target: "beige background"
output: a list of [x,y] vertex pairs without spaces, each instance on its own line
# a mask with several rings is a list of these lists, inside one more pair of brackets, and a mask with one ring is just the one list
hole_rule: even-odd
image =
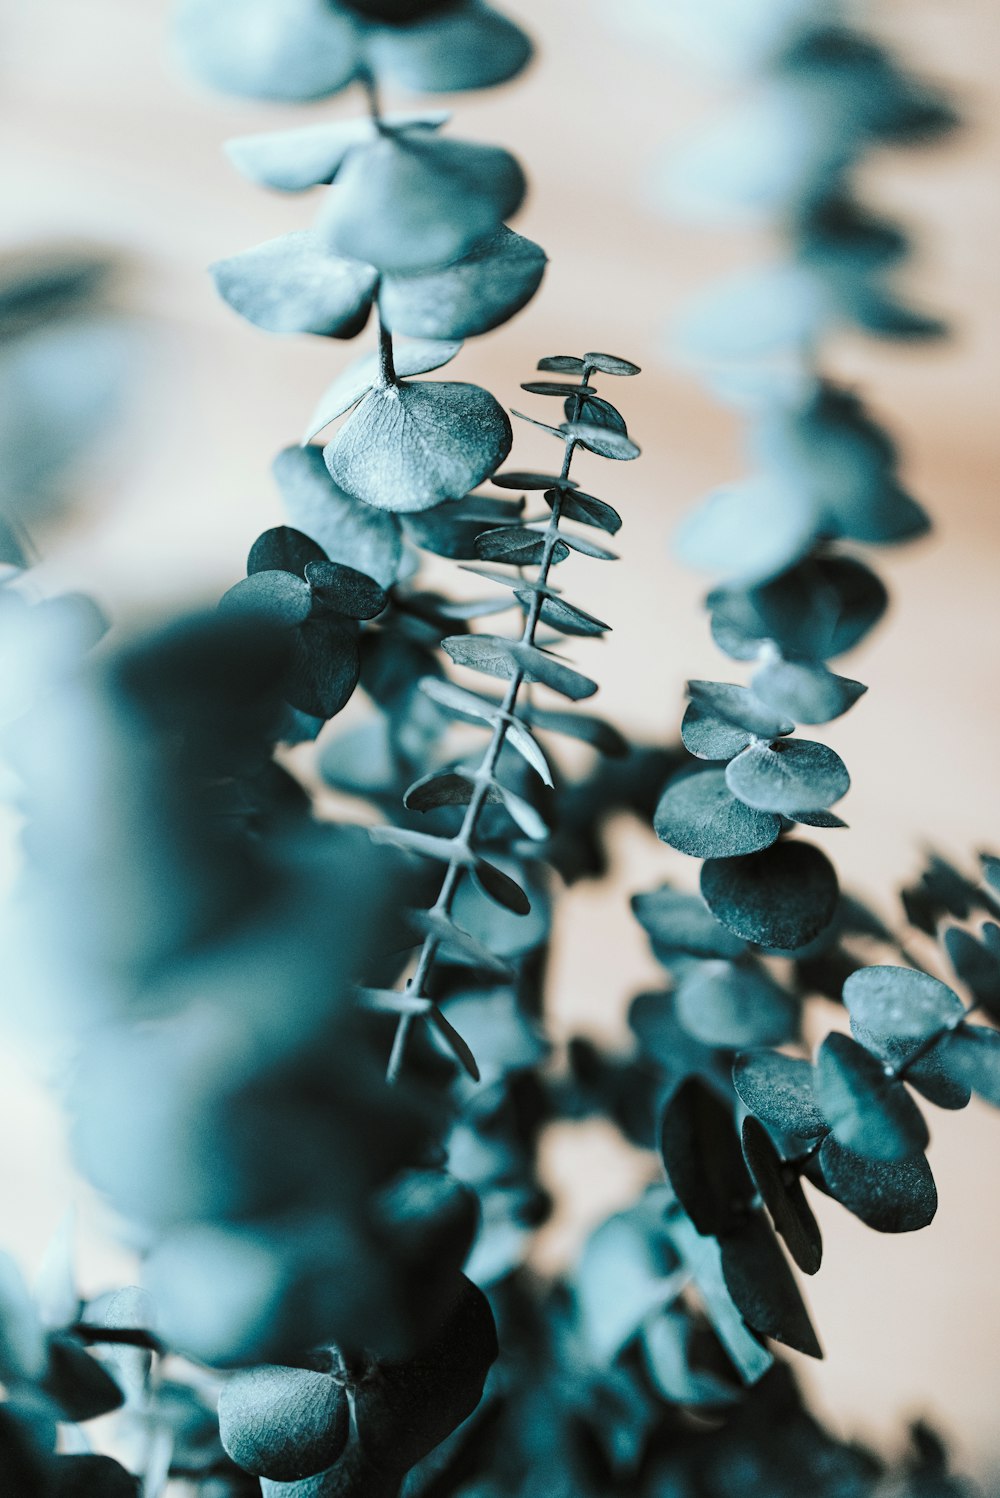
[[[96,589],[120,617],[183,597],[209,598],[239,575],[248,542],[278,515],[267,468],[277,449],[296,438],[320,390],[350,355],[339,345],[268,339],[219,304],[202,269],[211,260],[308,221],[313,204],[261,194],[231,173],[218,147],[228,135],[301,122],[304,114],[205,97],[164,67],[164,0],[0,0],[1,247],[67,236],[118,248],[130,263],[117,299],[137,319],[138,361],[126,435],[79,475],[85,504],[47,569],[52,581]],[[456,102],[456,133],[506,143],[525,161],[533,191],[517,226],[544,244],[552,261],[541,296],[514,323],[464,350],[455,376],[485,383],[509,406],[541,354],[605,347],[641,362],[645,376],[616,391],[645,457],[629,467],[581,469],[626,515],[617,568],[576,563],[580,600],[616,625],[610,643],[578,649],[577,660],[602,681],[603,709],[637,733],[661,741],[676,731],[685,676],[726,674],[699,610],[700,585],[669,558],[668,535],[699,494],[742,470],[739,426],[665,358],[665,321],[686,295],[753,249],[745,236],[675,227],[658,214],[652,184],[669,143],[716,104],[717,87],[655,48],[635,45],[606,23],[615,5],[510,0],[539,41],[540,62],[512,87]],[[960,859],[1000,836],[996,767],[1000,533],[996,516],[1000,294],[996,271],[1000,21],[993,0],[884,2],[872,17],[904,42],[909,58],[960,91],[972,123],[955,147],[888,159],[871,175],[883,200],[922,228],[924,252],[913,276],[925,299],[955,319],[952,345],[922,354],[848,343],[835,354],[838,372],[860,382],[905,446],[907,478],[939,523],[933,540],[880,560],[896,598],[890,619],[850,664],[872,689],[850,716],[823,733],[853,768],[849,832],[824,835],[845,876],[879,900],[915,867],[924,841]],[[982,1472],[1000,1456],[995,1414],[1000,1366],[1000,1315],[995,1270],[1000,1116],[975,1108],[959,1116],[934,1113],[932,1158],[942,1194],[939,1221],[916,1237],[885,1240],[820,1201],[828,1255],[808,1291],[828,1360],[808,1374],[823,1408],[844,1431],[892,1443],[904,1416],[939,1414],[968,1466]],[[575,893],[561,925],[556,1023],[618,1035],[626,997],[653,972],[619,895],[667,877],[690,880],[694,866],[631,829],[621,835],[616,889]],[[0,1060],[3,1242],[31,1265],[75,1187],[63,1159],[57,1116],[10,1055]],[[637,1174],[598,1130],[553,1141],[551,1171],[573,1189],[572,1229],[629,1197]],[[100,1217],[84,1195],[83,1272],[91,1285],[116,1269]],[[518,462],[544,456],[544,443],[519,434]],[[349,96],[313,113],[353,113],[360,101]]]

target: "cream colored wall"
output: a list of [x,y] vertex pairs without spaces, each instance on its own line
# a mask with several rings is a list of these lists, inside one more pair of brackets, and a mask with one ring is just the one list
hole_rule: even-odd
[[[302,115],[198,95],[163,67],[164,0],[8,0],[0,6],[0,97],[5,145],[0,163],[0,245],[65,235],[119,247],[131,264],[119,297],[141,326],[141,354],[127,439],[82,480],[88,505],[48,569],[53,580],[95,588],[121,616],[187,596],[209,597],[239,574],[247,543],[278,514],[267,470],[274,451],[296,438],[319,391],[348,355],[337,345],[270,339],[241,323],[217,301],[202,268],[210,260],[300,224],[312,205],[266,196],[233,175],[218,150],[224,136],[301,121]],[[469,346],[456,369],[513,405],[539,354],[605,347],[641,362],[645,375],[619,392],[644,459],[593,479],[626,515],[617,568],[578,567],[580,600],[616,625],[609,644],[580,646],[577,658],[602,681],[603,709],[639,734],[663,740],[676,730],[685,676],[724,674],[699,610],[700,585],[670,560],[667,538],[679,517],[706,488],[741,471],[740,432],[694,383],[665,362],[663,325],[674,307],[749,248],[739,237],[674,227],[651,208],[651,183],[665,147],[714,102],[709,83],[603,25],[598,4],[510,0],[541,45],[539,63],[513,87],[456,104],[458,133],[508,144],[528,166],[533,192],[517,226],[543,243],[552,259],[542,295],[511,325]],[[996,268],[1000,21],[993,1],[887,3],[871,8],[913,59],[960,90],[973,123],[954,148],[888,161],[877,173],[879,192],[924,231],[916,283],[955,319],[957,339],[939,351],[909,353],[850,344],[837,351],[838,371],[861,384],[904,444],[907,477],[939,522],[933,540],[879,561],[895,592],[892,616],[850,665],[872,690],[846,719],[824,733],[854,769],[847,833],[826,835],[845,877],[878,898],[913,869],[925,840],[960,858],[1000,835],[997,769],[1000,527],[996,517],[1000,295]],[[843,1430],[890,1440],[901,1416],[938,1412],[968,1461],[981,1470],[1000,1454],[995,1412],[1000,1364],[1000,1310],[994,1273],[1000,1118],[975,1108],[965,1115],[935,1114],[932,1157],[943,1201],[937,1224],[911,1239],[882,1239],[821,1201],[827,1260],[809,1291],[828,1361],[808,1374],[822,1404]],[[556,1022],[618,1033],[625,997],[653,972],[616,889],[576,893],[560,925]],[[53,1113],[10,1056],[0,1061],[3,1241],[33,1260],[71,1188]],[[554,1141],[550,1168],[577,1193],[576,1224],[626,1196],[633,1180],[603,1139],[590,1135],[583,1172],[580,1142]],[[693,874],[688,861],[627,830],[620,842],[617,883],[623,891]],[[85,1273],[98,1280],[113,1263],[85,1197]],[[544,455],[543,440],[519,435],[518,461]]]

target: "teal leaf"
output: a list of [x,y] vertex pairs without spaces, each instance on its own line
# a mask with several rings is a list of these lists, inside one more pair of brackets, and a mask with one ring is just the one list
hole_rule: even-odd
[[791,1040],[799,1033],[800,1005],[762,969],[715,959],[708,959],[696,964],[681,980],[676,992],[676,1014],[687,1032],[710,1046],[729,1049],[778,1044]]
[[377,76],[409,91],[438,93],[489,87],[511,79],[525,66],[533,51],[528,37],[514,22],[479,0],[466,0],[462,3],[434,9],[431,14],[408,25],[378,27],[368,35],[367,48],[369,62]]
[[856,1040],[868,1050],[879,1056],[885,1064],[894,1069],[905,1065],[907,1083],[929,1101],[942,1108],[957,1111],[967,1106],[971,1099],[971,1088],[946,1067],[945,1040],[936,1044],[916,1061],[910,1060],[919,1042],[893,1036],[879,1036],[866,1031],[856,1020],[851,1019],[851,1032]]
[[311,562],[325,562],[327,558],[321,546],[309,536],[291,526],[278,526],[263,532],[254,543],[248,556],[247,575],[263,571],[278,570],[304,576],[306,566]]
[[504,226],[474,245],[461,259],[439,269],[404,276],[386,275],[379,288],[379,305],[384,324],[396,333],[416,338],[463,339],[489,331],[509,319],[531,299],[541,283],[547,261],[544,251],[536,244]]
[[[321,184],[331,184],[351,149],[375,142],[380,132],[373,119],[366,115],[283,130],[240,137],[225,142],[226,154],[238,172],[258,185],[286,192],[300,192]],[[382,117],[381,128],[387,130],[421,127],[437,130],[450,119],[446,111],[415,114],[390,113]]]
[[317,233],[333,252],[372,265],[385,274],[406,275],[446,265],[469,253],[478,242],[495,233],[520,205],[526,188],[517,160],[502,148],[441,138],[426,130],[415,130],[386,137],[349,155],[331,188],[317,224]]
[[785,655],[825,661],[851,649],[859,643],[884,614],[889,598],[883,582],[864,564],[850,557],[818,557],[814,555],[773,581],[749,590],[715,589],[709,596],[713,636],[723,652],[739,660],[757,660],[764,642],[772,640]]
[[800,489],[769,475],[750,479],[713,492],[679,525],[674,538],[674,552],[681,564],[713,574],[730,585],[765,582],[801,559],[812,548],[817,532],[817,514],[809,497]]
[[[543,531],[516,527],[487,530],[475,542],[476,556],[483,560],[498,561],[517,567],[535,565],[542,561],[546,548],[546,538]],[[551,551],[552,564],[557,564],[569,557],[570,549],[560,540],[556,540]]]
[[776,1237],[762,1213],[754,1213],[743,1223],[738,1232],[722,1240],[720,1245],[723,1272],[727,1288],[748,1326],[759,1336],[768,1337],[811,1357],[822,1358],[822,1351],[794,1276]]
[[314,602],[322,608],[355,620],[369,620],[375,618],[388,606],[388,595],[373,580],[355,569],[340,563],[323,560],[308,563],[305,569],[305,577],[312,591]]
[[[328,425],[353,407],[374,387],[387,388],[381,378],[378,354],[373,352],[353,361],[322,394],[302,441],[308,442]],[[412,343],[393,344],[393,360],[396,377],[400,379],[430,372],[447,365],[461,351],[461,341],[420,340]]]
[[[994,941],[993,946],[979,940],[971,933],[959,927],[951,926],[944,931],[944,944],[954,971],[969,990],[976,1002],[994,1019],[1000,1018],[1000,942]],[[987,923],[984,934],[990,931],[992,923]]]
[[97,1359],[69,1336],[55,1336],[50,1339],[48,1362],[41,1386],[59,1407],[64,1419],[77,1423],[86,1422],[120,1408],[124,1402],[124,1394],[116,1381]]
[[829,811],[817,811],[807,812],[799,811],[788,819],[794,823],[814,828],[831,830],[836,829],[847,829],[848,823],[834,813]]
[[621,461],[633,460],[639,456],[641,451],[637,444],[622,432],[584,420],[569,420],[560,424],[559,430],[565,436],[591,452],[606,458]]
[[506,679],[518,674],[527,682],[538,682],[573,700],[585,698],[597,691],[597,684],[537,647],[491,635],[479,634],[442,639],[442,646],[456,664]]
[[[540,622],[566,635],[588,637],[601,636],[611,631],[611,626],[581,608],[555,596],[549,595],[543,599],[539,616]],[[530,606],[531,592],[515,589],[515,595],[525,608]]]
[[624,757],[628,752],[628,743],[615,727],[599,717],[584,713],[566,713],[542,709],[532,706],[526,710],[527,719],[533,727],[574,738],[592,747],[605,756],[617,758]]
[[874,1037],[921,1040],[960,1021],[965,1012],[962,1002],[948,986],[927,974],[908,968],[886,965],[874,965],[860,968],[849,976],[844,985],[843,997],[853,1025]]
[[340,91],[356,78],[361,61],[357,28],[350,17],[321,0],[213,0],[182,0],[175,21],[175,38],[183,60],[200,82],[220,92],[279,102],[297,103],[327,97]]
[[812,1275],[818,1271],[822,1258],[822,1241],[820,1231],[806,1198],[798,1175],[783,1162],[764,1127],[752,1116],[743,1120],[742,1141],[744,1156],[755,1185],[779,1235],[784,1239],[793,1260],[803,1272]]
[[617,554],[604,547],[597,545],[588,538],[563,531],[561,535],[563,541],[571,550],[595,560],[618,560]]
[[923,1152],[929,1139],[926,1123],[919,1109],[901,1081],[888,1074],[882,1061],[849,1036],[834,1032],[826,1037],[817,1056],[814,1082],[817,1100],[838,1143],[855,1152],[877,1160],[901,1160]]
[[773,950],[792,951],[808,944],[830,925],[836,912],[839,893],[836,875],[828,859],[817,849],[808,844],[781,840],[770,848],[745,858],[708,860],[702,867],[701,892],[711,912],[725,927],[743,939]]
[[[447,710],[461,717],[484,722],[492,725],[500,718],[499,703],[494,699],[484,698],[451,682],[432,677],[423,677],[419,684],[422,691],[434,701]],[[553,786],[552,775],[543,752],[528,729],[517,717],[506,717],[506,740],[536,772],[547,786]]]
[[806,1139],[818,1138],[827,1132],[826,1120],[815,1098],[812,1067],[808,1061],[773,1051],[757,1051],[737,1057],[733,1067],[733,1084],[739,1098],[754,1116],[779,1133]]
[[295,634],[291,674],[286,689],[287,700],[294,707],[310,716],[327,720],[339,713],[352,696],[361,674],[357,624],[353,621],[334,617],[306,622]]
[[634,376],[641,373],[640,367],[629,361],[611,354],[598,352],[589,352],[584,355],[582,363],[586,371],[594,370],[611,376]]
[[105,1455],[86,1453],[58,1456],[48,1471],[47,1488],[54,1498],[140,1498],[139,1480],[114,1459]]
[[349,419],[341,426],[323,452],[333,481],[345,492],[376,508],[398,513],[418,511],[464,495],[491,474],[507,456],[513,439],[508,418],[491,394],[475,385],[446,382],[406,383],[370,392]]
[[409,828],[378,824],[368,829],[369,836],[374,843],[393,847],[447,865],[454,863],[471,868],[475,857],[465,844],[455,838],[438,836]]
[[312,595],[308,583],[302,578],[285,571],[269,570],[256,572],[241,580],[223,595],[219,607],[227,612],[239,612],[258,616],[280,628],[293,628],[304,623],[310,616],[312,609]]
[[576,481],[557,475],[517,470],[508,470],[493,476],[492,481],[497,486],[508,489],[520,489],[531,491],[554,489],[574,489],[578,487]]
[[934,1179],[926,1157],[921,1153],[904,1160],[890,1161],[871,1159],[845,1148],[832,1135],[825,1138],[818,1154],[818,1165],[822,1181],[829,1193],[849,1211],[874,1230],[885,1233],[900,1233],[916,1231],[928,1226],[936,1214],[938,1199]]
[[224,1382],[219,1398],[219,1426],[223,1446],[236,1465],[249,1473],[283,1483],[317,1475],[337,1462],[347,1442],[350,1424],[347,1397],[342,1383],[330,1373],[307,1368],[265,1365],[237,1372]]
[[725,771],[725,779],[731,791],[748,805],[760,810],[793,815],[797,813],[825,810],[845,795],[851,783],[845,764],[831,748],[814,741],[791,739],[778,741],[772,744],[754,743],[731,760]]
[[573,390],[570,386],[572,392],[566,396],[564,403],[564,416],[568,423],[576,422],[592,426],[598,426],[627,436],[627,427],[624,417],[609,401],[595,394]]
[[675,1298],[684,1275],[679,1260],[666,1239],[653,1236],[634,1213],[624,1212],[609,1218],[587,1239],[574,1280],[586,1338],[595,1356],[603,1360],[611,1360],[632,1341],[650,1314]]
[[755,673],[752,679],[753,689],[759,698],[773,708],[800,723],[819,724],[831,721],[846,713],[868,689],[862,683],[830,673],[822,664],[808,664],[780,660],[768,663]]
[[240,316],[266,331],[282,334],[309,334],[348,339],[360,332],[368,318],[379,278],[373,268],[355,260],[331,255],[311,231],[293,231],[209,266],[218,293]]
[[755,810],[736,798],[728,788],[724,770],[711,770],[683,773],[671,781],[657,806],[653,826],[658,837],[679,851],[699,858],[736,857],[760,851],[776,841],[781,827],[780,817]]
[[994,1106],[1000,1107],[1000,1032],[983,1026],[964,1025],[948,1038],[944,1045],[943,1063],[946,1070]]
[[730,1109],[703,1079],[691,1077],[682,1082],[667,1102],[660,1124],[660,1148],[667,1176],[679,1202],[700,1234],[719,1237],[736,1229],[745,1217],[755,1191],[746,1167]]
[[670,1235],[691,1271],[707,1317],[742,1380],[751,1385],[763,1376],[773,1364],[773,1356],[750,1330],[740,1311],[734,1304],[723,1273],[720,1246],[714,1238],[699,1236],[685,1217],[674,1217],[669,1224]]
[[631,903],[633,913],[646,932],[655,950],[668,952],[679,951],[696,957],[734,959],[746,951],[745,943],[716,920],[701,898],[664,886],[656,890],[633,896]]
[[431,1021],[448,1051],[454,1058],[472,1081],[478,1083],[481,1079],[480,1071],[475,1057],[470,1047],[458,1031],[438,1008],[433,1007],[430,1016]]
[[751,689],[733,684],[691,679],[687,684],[687,690],[693,704],[704,712],[743,730],[753,739],[773,739],[791,734],[794,730],[794,723],[785,721],[785,717],[758,699]]
[[551,510],[558,501],[562,518],[599,529],[609,534],[616,534],[622,524],[622,518],[613,507],[603,501],[577,491],[548,490],[543,496]]
[[495,865],[482,858],[477,858],[473,865],[473,877],[476,883],[486,895],[496,903],[516,915],[523,916],[530,914],[531,905],[527,895],[516,881]]
[[293,525],[313,539],[330,559],[354,568],[387,589],[396,581],[401,563],[402,547],[398,523],[394,516],[380,512],[348,496],[334,484],[327,469],[321,447],[296,447],[283,450],[275,460],[273,470],[287,514]]
[[691,754],[699,758],[710,760],[728,760],[752,743],[755,735],[702,708],[695,702],[690,702],[686,708],[681,724],[681,738],[684,745]]
[[434,935],[442,944],[442,952],[445,960],[456,961],[502,977],[509,977],[511,971],[507,963],[498,957],[476,937],[450,919],[429,911],[410,912],[408,918],[411,924],[424,935]]

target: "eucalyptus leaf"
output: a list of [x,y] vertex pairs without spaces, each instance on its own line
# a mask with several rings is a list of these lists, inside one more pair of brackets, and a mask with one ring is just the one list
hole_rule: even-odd
[[360,660],[357,625],[354,621],[333,617],[306,622],[295,634],[291,675],[286,690],[287,700],[300,711],[314,717],[328,720],[340,712],[352,695],[360,677]]
[[334,253],[365,262],[386,274],[407,275],[449,264],[468,253],[483,239],[494,234],[521,204],[526,184],[516,159],[501,148],[443,138],[423,128],[380,137],[374,144],[351,152],[340,171],[319,218],[316,232]]
[[542,709],[532,706],[526,711],[530,724],[544,731],[554,732],[577,739],[589,745],[607,757],[624,757],[628,752],[628,743],[613,725],[598,717],[584,713],[565,713]]
[[737,1229],[747,1217],[754,1189],[745,1164],[730,1109],[705,1082],[692,1076],[680,1084],[667,1103],[660,1124],[660,1149],[669,1182],[699,1234],[720,1237]]
[[349,1410],[344,1386],[330,1373],[307,1368],[266,1365],[237,1372],[223,1384],[219,1400],[219,1422],[222,1444],[233,1461],[244,1471],[282,1483],[314,1476],[335,1464],[343,1451],[349,1434]]
[[368,828],[369,835],[374,843],[388,845],[447,865],[454,863],[467,867],[472,867],[473,856],[465,844],[455,838],[438,836],[406,828],[380,824]]
[[922,1153],[930,1137],[923,1116],[902,1082],[887,1074],[883,1063],[852,1038],[837,1032],[827,1036],[819,1050],[815,1070],[816,1098],[838,1143],[871,1159],[897,1161]]
[[309,231],[293,231],[213,264],[209,269],[219,294],[237,312],[254,325],[274,334],[306,333],[346,339],[356,336],[367,322],[378,281],[377,272],[370,266],[353,259],[331,255],[317,236]]
[[450,119],[446,111],[420,113],[389,113],[383,116],[378,127],[368,115],[330,121],[285,130],[239,137],[225,142],[225,152],[237,170],[256,184],[286,192],[300,192],[318,185],[332,182],[350,151],[377,139],[380,130],[402,130],[416,126],[437,130]]
[[691,679],[686,686],[693,705],[702,711],[743,730],[753,738],[771,740],[794,732],[794,723],[788,722],[783,715],[759,700],[751,689],[733,684]]
[[[598,637],[610,632],[611,626],[579,607],[557,597],[546,596],[542,603],[539,615],[540,622],[569,636]],[[515,596],[526,609],[531,606],[531,593],[525,590],[515,589]]]
[[680,892],[665,885],[656,890],[633,896],[631,903],[633,912],[655,947],[667,951],[681,951],[697,957],[735,959],[746,951],[745,943],[715,919],[703,900],[697,896]]
[[409,913],[409,920],[420,932],[434,936],[443,946],[445,958],[466,963],[476,968],[505,977],[510,975],[510,967],[486,947],[474,936],[449,918],[427,911]]
[[531,40],[515,23],[480,0],[464,0],[457,4],[434,8],[430,14],[404,26],[377,27],[368,37],[367,54],[376,74],[407,90],[436,93],[488,87],[505,81],[521,71],[531,56]]
[[561,535],[562,542],[572,550],[595,560],[618,560],[618,555],[608,549],[598,545],[586,537],[574,535],[562,530]]
[[488,897],[504,908],[519,916],[530,915],[531,907],[530,900],[518,883],[503,871],[485,859],[477,858],[473,866],[473,876],[477,884]]
[[[484,532],[477,540],[475,545],[476,555],[484,560],[499,561],[515,566],[537,565],[544,559],[547,543],[544,533],[519,527],[506,527]],[[562,540],[557,540],[551,550],[551,563],[557,564],[569,557],[569,548]]]
[[695,702],[690,702],[686,708],[681,724],[681,739],[686,749],[696,757],[709,760],[728,760],[752,743],[754,737],[751,733],[702,708]]
[[382,588],[370,578],[353,568],[338,562],[324,560],[306,563],[305,576],[316,602],[323,608],[356,620],[370,620],[382,613],[388,604],[388,597]]
[[283,571],[304,577],[306,566],[312,562],[326,562],[327,558],[323,548],[309,536],[291,526],[278,526],[263,532],[254,543],[248,556],[247,567],[248,576],[263,571]]
[[331,479],[319,447],[288,447],[277,456],[273,469],[286,511],[293,524],[319,544],[327,557],[356,569],[387,589],[398,577],[402,555],[402,546],[397,519],[344,494]]
[[[379,354],[374,351],[352,362],[323,394],[311,418],[302,442],[308,442],[333,421],[359,403],[374,387],[385,388],[380,372]],[[396,376],[401,379],[433,371],[448,364],[462,349],[461,341],[428,340],[393,345],[393,363]]]
[[791,952],[808,944],[830,925],[836,912],[839,892],[836,875],[828,859],[817,849],[805,843],[780,841],[771,848],[744,858],[708,860],[702,867],[701,892],[714,917],[737,936],[767,948]]
[[699,858],[736,857],[759,851],[775,842],[781,828],[780,817],[754,810],[735,797],[727,786],[725,771],[707,770],[693,773],[682,773],[670,782],[656,809],[653,826],[658,837],[679,851]]
[[480,1082],[480,1071],[474,1054],[464,1039],[442,1012],[435,1007],[430,1014],[431,1021],[450,1053],[459,1063],[462,1068],[473,1082]]
[[1000,1107],[1000,1032],[983,1026],[964,1025],[949,1037],[944,1046],[943,1064],[946,1070],[995,1107]]
[[784,1164],[765,1129],[753,1116],[744,1120],[742,1134],[744,1157],[758,1191],[779,1235],[783,1238],[795,1263],[805,1274],[815,1274],[820,1267],[822,1256],[822,1241],[820,1231],[806,1198],[799,1177]]
[[685,566],[714,574],[731,585],[763,583],[801,559],[811,549],[817,529],[817,514],[807,494],[771,475],[750,479],[713,492],[679,525],[674,538],[674,553]]
[[396,512],[416,512],[465,494],[493,472],[510,450],[512,435],[507,415],[488,392],[472,385],[456,383],[407,383],[371,391],[323,451],[332,478],[345,492],[376,508]]
[[786,714],[798,723],[817,724],[831,721],[846,713],[868,689],[862,683],[835,675],[820,664],[813,665],[781,660],[766,664],[753,675],[752,685],[757,696],[775,710]]
[[748,1384],[755,1384],[773,1364],[773,1355],[749,1329],[739,1309],[735,1306],[723,1273],[720,1246],[714,1238],[699,1236],[691,1224],[683,1217],[677,1217],[670,1222],[670,1234],[691,1270],[708,1319],[743,1381]]
[[506,679],[519,675],[527,682],[538,682],[575,701],[590,696],[597,690],[597,684],[536,647],[495,636],[479,634],[442,639],[442,646],[456,664]]
[[[971,993],[976,1003],[995,1019],[1000,1017],[1000,941],[991,946],[959,927],[952,926],[945,930],[943,940],[954,971]],[[984,935],[990,930],[988,925]]]
[[728,787],[741,801],[760,810],[786,814],[825,810],[845,795],[850,786],[850,778],[845,765],[835,751],[820,743],[806,740],[778,740],[774,744],[754,743],[736,756],[726,767],[725,778]]
[[[498,705],[494,699],[486,699],[446,681],[425,677],[419,683],[422,690],[440,705],[455,713],[492,724],[499,717]],[[507,720],[507,740],[536,772],[547,786],[553,786],[552,776],[543,752],[523,723],[511,716]]]
[[395,332],[416,338],[465,338],[484,333],[507,321],[531,299],[541,283],[547,261],[543,249],[503,225],[474,246],[459,260],[443,267],[405,276],[389,275],[383,277],[379,290],[379,305],[384,324]]
[[846,981],[842,994],[853,1024],[869,1035],[921,1040],[960,1021],[965,1011],[960,999],[948,986],[927,974],[908,968],[885,965],[873,965],[857,969]]
[[633,376],[641,373],[640,367],[629,361],[611,354],[596,352],[591,352],[584,355],[582,363],[587,370],[596,370],[607,375],[618,376]]
[[64,1419],[77,1423],[86,1422],[120,1408],[124,1402],[124,1395],[118,1383],[96,1358],[67,1335],[50,1338],[47,1368],[40,1386],[58,1405]]
[[715,959],[708,959],[698,963],[680,980],[676,995],[676,1010],[679,1021],[691,1035],[709,1045],[728,1049],[777,1044],[793,1039],[799,1033],[800,1005],[762,969]]
[[809,1139],[821,1137],[829,1128],[815,1097],[812,1067],[808,1061],[773,1051],[755,1051],[737,1057],[733,1067],[733,1084],[738,1096],[754,1116],[779,1133]]
[[612,1359],[632,1340],[651,1313],[675,1298],[683,1272],[679,1276],[680,1261],[666,1240],[653,1237],[633,1213],[626,1212],[608,1218],[587,1240],[574,1278],[587,1341],[597,1358]]
[[555,489],[574,489],[578,487],[576,481],[559,475],[545,474],[532,471],[510,470],[492,476],[492,483],[506,489],[522,489],[528,491]]
[[305,579],[283,570],[265,570],[252,573],[229,589],[220,601],[220,609],[259,617],[280,628],[291,629],[307,620],[312,610],[312,593]]
[[641,451],[637,444],[623,433],[603,424],[599,425],[591,421],[577,419],[563,422],[559,429],[565,437],[602,457],[622,461],[632,460],[638,457]]
[[824,1184],[832,1196],[869,1227],[884,1233],[899,1233],[919,1230],[929,1225],[936,1213],[938,1200],[934,1179],[926,1157],[922,1154],[898,1161],[873,1160],[845,1148],[832,1135],[824,1139],[818,1155],[818,1164]]
[[823,1354],[793,1274],[774,1234],[761,1213],[754,1213],[733,1236],[723,1239],[720,1246],[723,1272],[728,1289],[748,1326],[760,1336],[769,1337],[809,1356],[822,1359]]
[[544,498],[551,510],[558,501],[562,518],[602,530],[609,534],[616,534],[623,524],[620,515],[608,503],[577,491],[570,492],[554,489],[545,492]]
[[350,16],[318,0],[213,0],[182,0],[174,23],[176,41],[184,61],[201,82],[224,93],[293,104],[326,97],[339,92],[355,78],[361,62],[357,30]]

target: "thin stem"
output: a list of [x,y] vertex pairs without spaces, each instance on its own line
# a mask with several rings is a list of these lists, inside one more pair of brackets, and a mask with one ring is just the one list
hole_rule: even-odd
[[[486,749],[475,775],[475,784],[455,841],[464,851],[472,846],[480,815],[487,799],[524,678],[524,672],[517,668],[511,675]],[[541,590],[546,585],[556,549],[561,512],[561,491],[557,489],[543,540],[543,549],[536,580],[539,586],[533,593],[527,610],[520,640],[520,644],[533,646],[545,596]],[[429,932],[424,940],[413,975],[406,984],[406,991],[419,997],[427,997],[426,988],[441,941],[437,933]],[[443,918],[449,917],[467,864],[454,858],[447,868],[438,897],[430,913]],[[410,1032],[416,1015],[402,1015],[398,1021],[386,1073],[387,1081],[394,1084],[400,1073]],[[560,478],[567,479],[577,443],[575,439],[567,437]],[[574,420],[578,417],[582,397],[575,397]],[[586,384],[588,374],[585,370],[580,382]],[[380,321],[380,352],[383,331]]]
[[364,89],[370,116],[377,130],[381,132],[383,123],[377,81],[371,69],[365,68],[358,74],[358,80]]
[[378,317],[378,382],[380,387],[384,389],[398,385],[398,380],[394,366],[392,336],[390,331],[385,325],[379,310]]

